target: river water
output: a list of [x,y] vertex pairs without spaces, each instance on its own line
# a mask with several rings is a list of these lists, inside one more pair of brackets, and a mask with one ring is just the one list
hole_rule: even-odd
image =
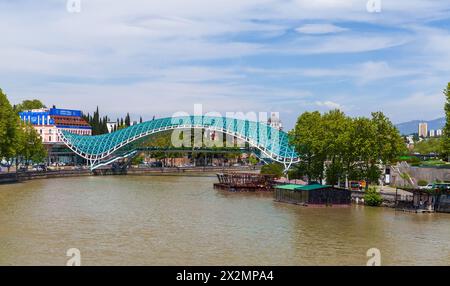
[[307,208],[274,202],[271,194],[235,193],[214,190],[212,186],[216,179],[211,177],[159,176],[108,176],[104,177],[85,177],[38,180],[12,185],[0,185],[0,265],[66,265],[66,251],[71,248],[80,249],[82,265],[354,265],[365,265],[367,260],[366,253],[369,248],[378,248],[381,252],[381,264],[386,265],[450,265],[450,214],[413,214],[396,212],[391,209],[356,206],[345,208]]

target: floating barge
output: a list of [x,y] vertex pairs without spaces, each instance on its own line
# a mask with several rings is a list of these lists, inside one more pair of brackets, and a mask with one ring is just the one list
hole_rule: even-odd
[[217,173],[217,175],[219,182],[214,184],[214,188],[218,189],[225,190],[232,192],[257,192],[261,191],[268,192],[273,191],[274,180],[274,176],[270,175],[264,175],[253,173]]
[[288,184],[284,185],[279,185],[275,186],[275,201],[313,207],[347,207],[351,205],[351,191],[346,189],[339,188],[329,185],[312,184],[310,185],[301,185]]
[[437,212],[450,213],[450,188],[444,184],[437,184],[437,187],[433,189],[410,189],[406,191],[412,193],[412,195],[403,197],[398,195],[396,190],[396,196],[395,207],[397,211],[409,212],[418,213],[432,213]]

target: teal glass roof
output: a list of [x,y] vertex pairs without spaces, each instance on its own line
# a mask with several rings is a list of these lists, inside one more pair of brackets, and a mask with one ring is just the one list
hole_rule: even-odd
[[86,136],[78,135],[65,131],[61,131],[61,133],[64,143],[75,152],[86,159],[90,160],[106,158],[123,147],[136,140],[155,133],[180,128],[203,128],[225,133],[242,139],[258,149],[272,160],[284,163],[288,162],[291,163],[298,161],[299,157],[295,150],[289,143],[288,133],[276,129],[264,123],[225,117],[197,116],[181,116],[179,117],[173,117],[157,119],[138,124],[107,134],[95,136]]

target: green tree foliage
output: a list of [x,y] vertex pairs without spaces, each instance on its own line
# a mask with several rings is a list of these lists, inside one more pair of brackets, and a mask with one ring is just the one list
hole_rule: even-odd
[[366,205],[371,206],[380,206],[383,200],[381,194],[378,192],[377,192],[375,188],[369,188],[366,192],[364,196],[364,200]]
[[445,126],[443,130],[442,143],[442,154],[449,162],[450,160],[450,81],[447,86],[444,90],[444,95],[446,98],[446,100],[444,108],[446,116],[446,122]]
[[83,117],[89,124],[92,128],[92,135],[99,135],[108,133],[107,123],[109,120],[108,116],[101,117],[100,114],[98,106],[97,106],[96,110],[93,114],[92,117],[89,113]]
[[305,176],[310,180],[322,180],[324,173],[324,164],[326,157],[324,135],[324,127],[322,121],[322,115],[317,111],[315,112],[306,112],[300,115],[294,128],[290,133],[292,141],[296,148],[296,151],[302,156],[302,160],[299,164],[295,165],[291,175],[292,178],[299,178]]
[[20,119],[17,114],[13,109],[11,105],[6,96],[0,88],[0,160],[3,158],[11,158],[15,155],[19,142],[19,134],[20,130],[19,127]]
[[27,110],[45,108],[46,106],[39,100],[35,99],[33,100],[25,100],[21,103],[17,105],[14,106],[14,111],[18,113]]
[[376,182],[381,175],[380,165],[392,163],[398,156],[407,151],[403,140],[398,131],[385,115],[380,112],[372,113],[371,118],[350,118],[338,110],[332,110],[322,115],[318,112],[305,112],[298,118],[296,126],[290,133],[291,143],[295,145],[297,151],[302,157],[302,162],[294,166],[294,170],[291,174],[293,178],[305,177],[310,181],[321,181],[325,176],[328,184],[335,184],[340,180],[350,179],[355,180],[364,179],[369,182]]
[[425,180],[419,180],[418,182],[418,186],[425,186],[429,183]]
[[[42,162],[46,156],[46,151],[39,136],[34,128],[29,124],[21,122],[17,112],[13,109],[4,93],[0,90],[0,159],[5,158],[9,159],[16,158],[16,164],[21,161],[34,162]],[[32,101],[24,101],[27,110],[29,107],[28,102],[34,102]],[[32,106],[31,108],[36,108],[36,106]]]
[[140,154],[134,157],[133,158],[131,162],[132,165],[138,165],[143,163],[144,161],[144,155],[142,154]]
[[283,167],[281,164],[277,163],[272,163],[262,166],[262,167],[260,171],[261,174],[268,175],[273,175],[278,178],[282,177],[283,175]]
[[47,152],[45,148],[39,135],[32,125],[28,123],[21,122],[20,125],[19,139],[19,143],[15,151],[16,163],[17,164],[20,162],[25,163],[34,162],[38,163],[43,162],[47,155]]
[[440,154],[442,150],[442,142],[440,138],[429,138],[424,140],[423,140],[415,144],[414,147],[413,151],[424,155],[432,153]]
[[127,113],[127,114],[124,121],[125,124],[128,128],[131,124],[131,121],[129,113]]
[[254,157],[256,156],[250,155],[248,158],[248,160],[251,165],[255,165],[259,162],[258,158]]

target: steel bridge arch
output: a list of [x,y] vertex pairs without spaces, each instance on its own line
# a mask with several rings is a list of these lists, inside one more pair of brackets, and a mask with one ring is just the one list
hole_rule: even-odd
[[299,157],[295,150],[289,143],[289,139],[287,133],[274,128],[264,123],[233,118],[205,116],[180,116],[157,119],[138,124],[107,134],[92,136],[86,136],[78,135],[62,130],[58,130],[59,135],[64,144],[74,152],[88,161],[91,171],[103,165],[109,164],[121,158],[125,158],[133,155],[137,151],[133,150],[123,154],[117,154],[117,152],[129,144],[147,136],[161,132],[178,129],[202,129],[214,131],[229,135],[247,142],[253,147],[259,150],[268,159],[272,161],[282,163],[287,171],[291,165],[300,161]]

